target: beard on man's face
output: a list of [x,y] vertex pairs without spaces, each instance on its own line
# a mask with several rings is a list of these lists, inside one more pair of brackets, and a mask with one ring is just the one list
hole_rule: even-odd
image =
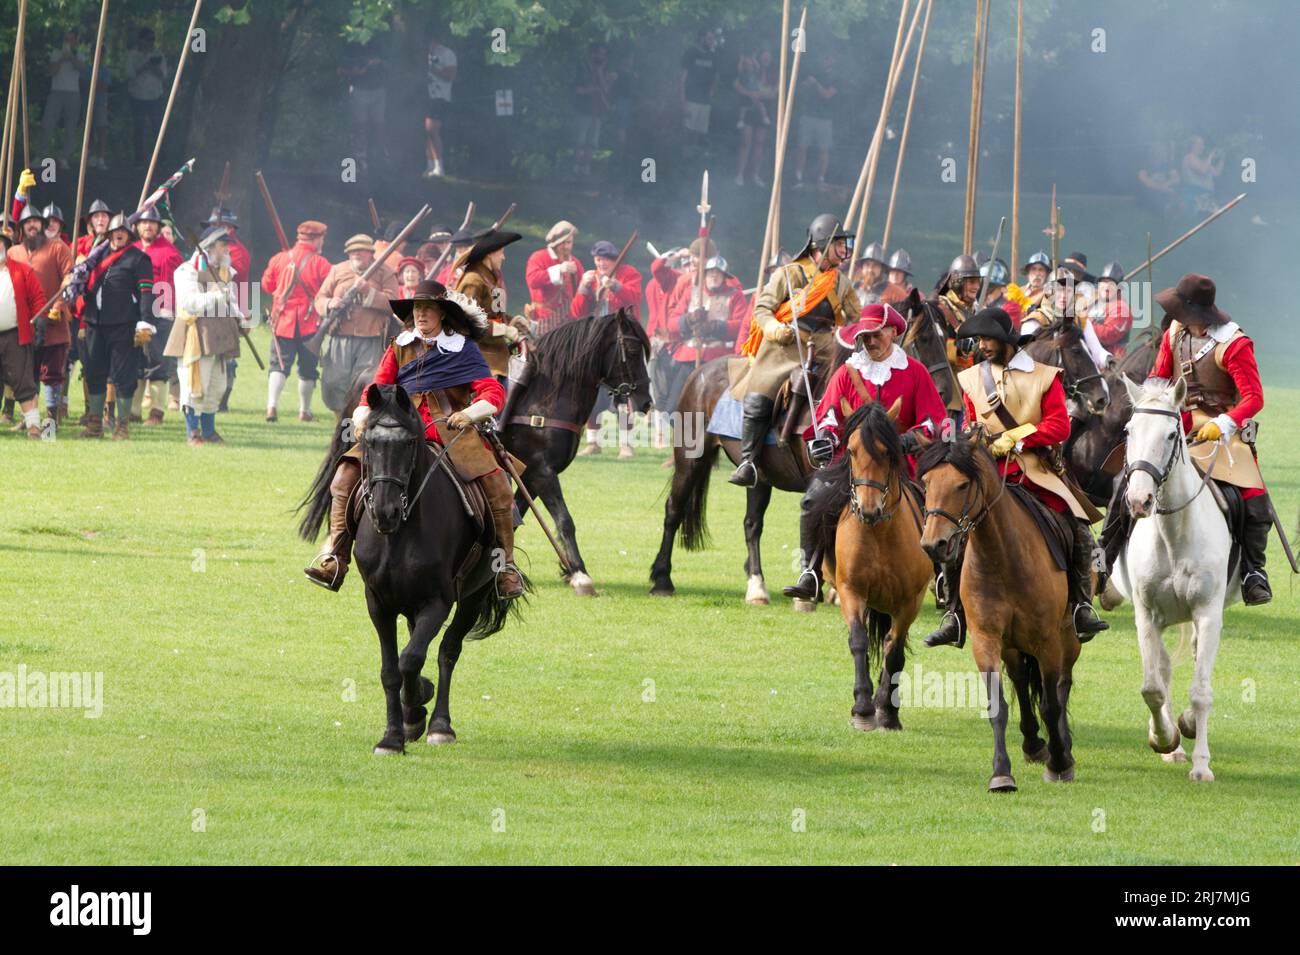
[[33,233],[24,229],[23,240],[23,244],[28,252],[34,252],[40,249],[46,243],[47,238],[44,232],[39,230]]

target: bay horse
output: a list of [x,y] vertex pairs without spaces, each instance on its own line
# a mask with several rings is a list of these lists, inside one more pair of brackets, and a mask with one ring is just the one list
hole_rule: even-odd
[[[577,546],[575,524],[564,497],[559,476],[575,459],[585,424],[595,404],[600,386],[604,384],[627,411],[648,412],[652,406],[646,363],[650,353],[650,341],[643,327],[625,308],[616,313],[564,322],[541,336],[531,350],[531,375],[507,404],[508,419],[500,422],[502,440],[508,450],[526,464],[521,478],[530,495],[543,501],[556,524],[556,532],[569,560],[563,576],[578,596],[593,596],[596,590]],[[520,514],[528,513],[521,494],[516,496]]]
[[[1045,782],[1069,782],[1075,777],[1068,709],[1073,667],[1081,648],[1069,616],[1066,572],[1058,569],[1033,515],[1012,497],[987,448],[965,435],[933,444],[922,452],[917,469],[925,489],[925,523],[920,545],[933,560],[947,565],[963,547],[965,551],[960,583],[974,658],[987,690],[994,741],[993,773],[987,788],[993,793],[1017,790],[1006,746],[1007,711],[1000,670],[1005,663],[1019,701],[1023,753],[1028,762],[1046,762]],[[1049,738],[1044,746],[1034,712],[1037,704]]]
[[[397,385],[371,385],[365,390],[371,413],[362,435],[362,481],[357,491],[365,505],[355,531],[354,562],[364,582],[367,607],[381,646],[381,681],[386,698],[387,728],[372,752],[378,755],[403,754],[406,742],[418,740],[425,733],[428,702],[435,700],[426,741],[435,745],[456,741],[449,714],[450,681],[465,639],[482,639],[501,630],[519,602],[497,597],[492,563],[495,540],[490,515],[481,525],[467,513],[466,497],[445,456],[426,446],[424,421],[404,389]],[[354,391],[336,430],[331,447],[302,506],[307,509],[298,530],[305,539],[314,539],[329,508],[331,480],[339,454],[351,444],[350,412],[356,403]],[[438,684],[421,675],[430,646],[455,606],[455,611],[438,647]],[[405,617],[410,638],[399,656],[397,648],[397,617]],[[455,440],[479,440],[478,434],[468,430]]]
[[[1195,781],[1213,781],[1207,735],[1213,696],[1211,678],[1222,630],[1224,608],[1240,598],[1240,561],[1229,567],[1232,542],[1228,524],[1191,459],[1192,453],[1183,434],[1181,411],[1186,392],[1185,378],[1172,385],[1162,379],[1151,379],[1138,386],[1123,378],[1134,411],[1127,428],[1125,468],[1127,487],[1123,503],[1136,523],[1116,562],[1109,584],[1133,602],[1143,669],[1142,695],[1150,711],[1147,744],[1173,762],[1186,761],[1180,736],[1195,738],[1189,777]],[[1190,704],[1174,723],[1169,702],[1171,663],[1162,635],[1167,626],[1190,622],[1193,629],[1194,671],[1189,694]],[[1205,469],[1208,473],[1213,462],[1205,454]]]
[[[895,692],[895,676],[904,670],[908,630],[918,615],[933,574],[933,565],[921,548],[922,504],[910,487],[907,461],[895,425],[899,402],[887,412],[877,401],[856,408],[845,424],[845,451],[826,471],[825,478],[840,490],[812,515],[823,529],[823,553],[835,553],[833,582],[838,595],[855,669],[851,725],[860,731],[901,729]],[[872,691],[871,668],[884,654],[878,689]]]

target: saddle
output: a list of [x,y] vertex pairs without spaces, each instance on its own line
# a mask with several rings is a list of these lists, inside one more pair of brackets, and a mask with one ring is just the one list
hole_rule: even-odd
[[[1106,520],[1099,541],[1105,555],[1107,574],[1113,572],[1114,564],[1130,538],[1135,522],[1125,505],[1128,481],[1127,477],[1121,476],[1115,483],[1113,494],[1107,507]],[[1226,570],[1229,578],[1238,567],[1245,528],[1245,502],[1239,487],[1212,479],[1207,486],[1227,524],[1230,534],[1231,542]]]
[[1050,554],[1058,570],[1069,571],[1074,536],[1072,515],[1059,513],[1049,508],[1023,485],[1007,483],[1006,492],[1023,507],[1027,510],[1042,534]]

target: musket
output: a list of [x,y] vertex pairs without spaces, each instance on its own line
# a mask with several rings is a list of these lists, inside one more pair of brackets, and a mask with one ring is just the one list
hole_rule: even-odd
[[1237,204],[1246,197],[1247,193],[1242,193],[1215,211],[1154,255],[1148,255],[1148,261],[1141,264],[1124,276],[1124,281],[1128,281],[1133,276],[1172,250]]
[[368,198],[368,205],[372,226],[376,238],[383,238],[380,234],[382,227],[381,222],[376,205],[373,198]]
[[982,308],[985,294],[987,293],[988,286],[992,271],[992,263],[997,260],[997,255],[1006,222],[1006,216],[1002,216],[1000,220],[992,250],[992,254],[988,264],[988,274],[982,277],[981,287],[975,302],[976,308]]
[[323,321],[307,343],[313,352],[318,353],[325,335],[331,334],[336,326],[348,313],[360,298],[360,286],[372,276],[431,212],[431,207],[426,203],[407,224],[395,238],[359,277],[345,295],[338,307],[329,309]]
[[[631,247],[639,234],[634,230],[632,234],[621,250],[612,267],[607,277],[613,281],[619,267],[623,262]],[[597,314],[602,314],[599,310],[603,304],[607,305],[608,297],[608,287],[607,285],[597,293]]]
[[484,423],[480,430],[489,443],[498,462],[514,481],[518,492],[523,498],[526,504],[533,514],[558,557],[563,571],[567,576],[577,570],[566,552],[557,541],[553,533],[535,502],[534,498],[530,495],[501,440],[499,434],[491,421]]
[[492,224],[490,231],[495,231],[501,229],[506,222],[511,218],[517,207],[516,203],[512,203],[502,216]]
[[[711,208],[708,198],[708,170],[704,169],[702,178],[700,202],[697,206],[697,210],[700,214],[699,236],[702,241],[697,265],[696,286],[699,298],[699,310],[706,310],[704,300],[704,278],[710,229],[709,216]],[[693,336],[695,355],[695,369],[699,368],[702,362],[701,355],[703,346],[697,335]]]
[[221,210],[225,204],[229,197],[229,182],[231,167],[231,162],[225,161],[221,182],[218,189],[214,195],[216,202],[213,208],[211,218],[219,219]]
[[1056,184],[1054,183],[1052,188],[1050,224],[1051,234],[1051,256],[1052,272],[1054,276],[1057,267],[1059,250],[1060,227],[1056,193]]
[[291,247],[281,221],[278,215],[262,172],[258,170],[255,174],[259,189],[276,232],[282,251],[286,251]]
[[[425,274],[425,279],[430,280],[435,278],[453,247],[451,242],[449,241],[444,249],[437,259]],[[470,201],[467,207],[465,217],[457,232],[467,228],[473,216],[475,208],[474,202]]]

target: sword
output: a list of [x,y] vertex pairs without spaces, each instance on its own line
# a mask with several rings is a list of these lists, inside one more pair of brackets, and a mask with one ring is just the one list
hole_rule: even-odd
[[1269,511],[1285,555],[1294,573],[1300,574],[1300,566],[1297,561],[1280,519],[1273,504],[1270,495],[1269,500]]
[[568,555],[557,541],[553,533],[523,482],[500,438],[499,433],[489,420],[479,430],[489,443],[498,462],[514,481],[517,489],[537,521],[558,557],[564,573],[568,575],[576,571]]

